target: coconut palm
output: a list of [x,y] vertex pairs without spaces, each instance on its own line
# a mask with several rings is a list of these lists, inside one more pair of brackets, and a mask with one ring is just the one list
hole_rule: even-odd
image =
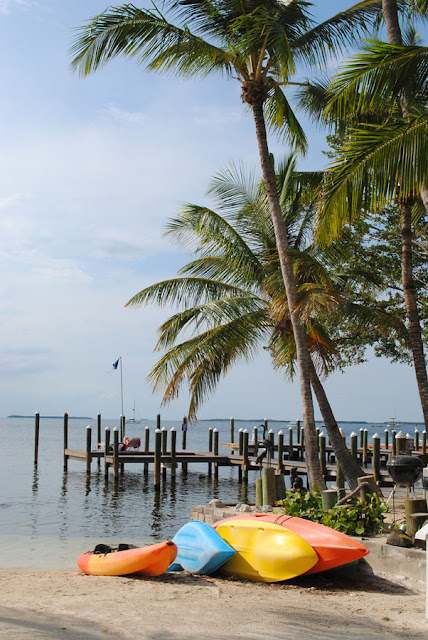
[[428,164],[428,48],[403,43],[395,1],[383,1],[389,44],[371,41],[362,55],[357,56],[345,67],[326,92],[320,87],[313,89],[313,103],[326,106],[329,120],[339,125],[344,135],[344,141],[326,178],[324,189],[324,203],[320,211],[320,233],[325,237],[334,235],[351,219],[360,216],[363,211],[378,211],[396,201],[401,212],[402,262],[402,285],[407,314],[412,355],[425,425],[428,429],[428,381],[420,321],[413,277],[412,232],[412,212],[420,211],[419,202],[421,198],[428,213],[428,191],[426,187]]
[[130,4],[110,9],[96,17],[80,30],[72,49],[72,67],[87,75],[116,56],[132,57],[151,70],[174,73],[180,76],[204,76],[217,72],[241,82],[241,99],[253,114],[261,164],[272,218],[296,345],[310,485],[321,485],[322,479],[319,469],[314,414],[309,372],[310,360],[307,348],[304,323],[299,317],[297,291],[289,250],[287,232],[283,218],[268,146],[266,123],[302,148],[306,143],[303,131],[288,102],[283,90],[286,85],[291,85],[296,62],[324,61],[328,53],[341,50],[345,43],[356,39],[357,35],[379,11],[380,2],[365,1],[319,25],[314,25],[308,12],[310,4],[304,0],[172,0],[165,0],[162,5],[163,13],[154,5],[152,10],[138,9]]
[[[240,167],[235,166],[220,173],[212,182],[211,194],[216,200],[216,210],[188,204],[178,218],[168,221],[167,236],[182,246],[190,247],[196,258],[180,270],[180,277],[155,284],[138,293],[128,303],[129,307],[153,302],[161,305],[178,304],[182,309],[167,320],[160,328],[157,349],[166,351],[149,374],[154,388],[164,390],[164,404],[176,397],[185,382],[190,386],[189,419],[195,419],[198,408],[233,364],[240,359],[249,360],[261,346],[268,349],[275,367],[285,371],[290,378],[295,375],[296,348],[265,189],[253,179],[248,180]],[[277,185],[281,198],[281,204],[289,235],[289,242],[297,284],[299,312],[305,324],[306,340],[310,356],[311,383],[317,397],[330,440],[349,485],[353,488],[364,473],[346,447],[325,395],[319,374],[332,371],[341,357],[328,331],[328,321],[332,313],[336,313],[335,320],[340,323],[340,315],[358,319],[361,329],[375,319],[378,326],[391,330],[391,320],[387,315],[354,303],[345,292],[345,285],[350,276],[329,273],[323,265],[322,255],[311,242],[312,221],[315,208],[313,193],[323,174],[295,172],[295,157],[288,157],[278,168]]]

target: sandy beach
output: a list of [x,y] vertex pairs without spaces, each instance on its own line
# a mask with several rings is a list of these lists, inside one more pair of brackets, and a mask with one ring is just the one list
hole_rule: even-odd
[[171,573],[157,578],[85,576],[77,570],[30,573],[9,573],[0,575],[1,612],[0,619],[0,637],[12,640],[41,639],[95,640],[99,638],[167,640],[240,638],[251,640],[280,638],[322,640],[406,640],[427,638],[428,624],[425,620],[425,596],[385,580],[327,574],[297,579],[291,582],[274,584],[244,582],[219,577],[195,576],[185,573]]

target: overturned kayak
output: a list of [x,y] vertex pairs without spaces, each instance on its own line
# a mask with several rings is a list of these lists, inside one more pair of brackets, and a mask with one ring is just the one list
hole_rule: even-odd
[[268,582],[274,582],[288,580],[308,571],[318,562],[318,557],[311,545],[295,533],[279,525],[254,518],[242,519],[238,517],[217,523],[216,528],[221,537],[236,551],[235,555],[220,567],[220,572],[226,575],[257,581]]
[[175,561],[169,570],[178,570],[183,569],[195,574],[209,574],[215,571],[237,552],[222,538],[212,526],[197,520],[186,523],[173,538],[173,542],[177,545],[177,556]]
[[369,550],[362,543],[347,535],[324,525],[301,518],[280,514],[248,514],[230,518],[218,522],[213,526],[216,528],[225,522],[241,519],[250,519],[277,524],[297,534],[313,547],[318,556],[318,562],[305,573],[310,574],[320,572],[347,564],[356,561],[368,554]]
[[155,576],[163,574],[174,560],[177,553],[177,548],[173,541],[168,541],[138,548],[130,548],[123,550],[114,550],[103,549],[104,544],[99,546],[104,553],[99,551],[83,553],[78,559],[77,563],[80,569],[87,575],[106,576],[119,576],[137,573],[148,576]]

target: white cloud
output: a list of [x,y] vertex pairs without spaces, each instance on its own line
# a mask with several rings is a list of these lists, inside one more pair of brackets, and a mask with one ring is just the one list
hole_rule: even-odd
[[146,113],[138,111],[131,111],[120,108],[113,104],[108,104],[101,112],[101,114],[119,123],[129,125],[142,125],[147,123],[148,118]]
[[39,2],[32,0],[0,0],[0,13],[6,14],[10,14],[14,9],[21,7],[26,7],[39,6]]

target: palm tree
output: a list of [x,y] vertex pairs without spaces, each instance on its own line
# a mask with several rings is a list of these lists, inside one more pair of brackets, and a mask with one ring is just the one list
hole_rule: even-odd
[[[250,359],[257,349],[263,346],[269,351],[275,368],[285,370],[291,378],[295,373],[296,349],[289,311],[280,269],[277,249],[264,186],[247,179],[240,167],[233,167],[220,173],[212,182],[211,195],[215,197],[218,211],[195,205],[187,205],[179,217],[168,222],[167,235],[178,244],[191,248],[196,257],[180,270],[180,277],[155,284],[139,292],[127,303],[131,307],[153,302],[159,305],[177,303],[184,308],[161,325],[157,349],[166,351],[149,375],[155,388],[164,390],[164,404],[176,397],[184,383],[188,382],[190,389],[189,419],[195,419],[197,410],[207,395],[211,393],[220,379],[239,358]],[[310,241],[315,204],[313,200],[314,190],[322,177],[321,173],[296,173],[294,157],[288,157],[277,170],[277,183],[284,218],[288,228],[290,249],[297,283],[299,312],[305,324],[306,341],[310,354],[311,383],[317,397],[330,440],[349,485],[354,489],[358,477],[365,474],[346,447],[324,393],[319,374],[331,371],[341,356],[326,327],[331,314],[336,311],[336,319],[340,324],[340,315],[357,317],[361,328],[374,322],[389,331],[392,325],[387,315],[354,303],[344,292],[345,274],[330,274],[323,265],[323,255]],[[183,343],[177,340],[184,334]]]
[[251,111],[254,120],[263,175],[272,218],[296,345],[308,466],[308,478],[311,486],[324,482],[319,470],[313,403],[310,380],[310,360],[306,342],[305,328],[298,312],[298,295],[291,262],[287,232],[282,215],[267,139],[266,123],[302,148],[307,141],[283,91],[284,86],[295,84],[291,80],[297,62],[313,62],[326,59],[327,52],[339,51],[344,43],[355,39],[357,32],[366,28],[367,21],[379,12],[380,2],[365,1],[319,25],[314,25],[308,13],[309,2],[301,0],[194,0],[166,0],[162,5],[171,17],[171,21],[153,5],[153,10],[143,10],[130,5],[110,9],[96,17],[80,30],[72,49],[72,67],[87,75],[113,58],[121,55],[134,58],[151,70],[175,73],[182,76],[205,76],[216,71],[241,82],[241,98]]
[[[362,55],[356,56],[343,70],[329,88],[330,102],[326,99],[326,92],[318,104],[327,104],[328,117],[345,132],[344,142],[336,157],[325,183],[324,202],[320,212],[321,235],[330,236],[338,232],[351,217],[360,216],[362,211],[377,211],[395,202],[399,205],[401,213],[402,264],[402,285],[407,314],[412,355],[425,425],[428,429],[428,379],[417,300],[413,278],[412,231],[412,210],[416,212],[420,196],[428,212],[428,193],[426,186],[428,150],[428,105],[428,49],[414,45],[403,45],[395,0],[384,0],[383,5],[390,44],[372,41]],[[318,89],[313,95],[324,93]]]

